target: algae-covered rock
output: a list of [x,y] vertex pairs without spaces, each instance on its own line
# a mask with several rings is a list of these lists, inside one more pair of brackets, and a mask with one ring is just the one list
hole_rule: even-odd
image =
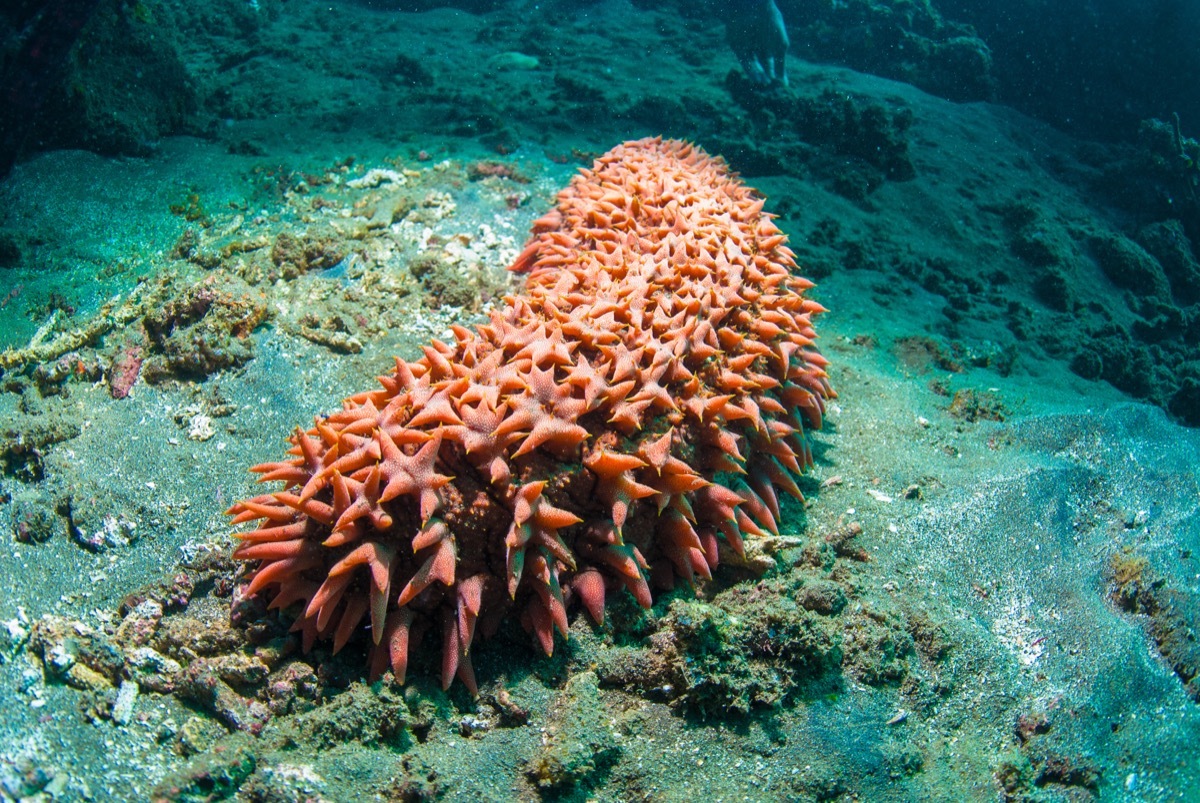
[[250,740],[235,738],[221,742],[221,750],[210,750],[196,755],[185,768],[160,784],[155,790],[154,799],[174,803],[206,803],[210,801],[232,799],[248,778],[253,774],[259,762],[254,745]]
[[[64,617],[47,615],[34,622],[27,647],[40,661],[48,678],[82,687],[103,683],[109,687],[118,680],[124,663],[123,656],[104,633],[82,622]],[[72,674],[72,669],[81,667]]]
[[736,589],[730,604],[720,608],[700,602],[676,601],[668,614],[667,625],[675,635],[680,654],[683,679],[689,703],[703,710],[727,711],[745,714],[754,706],[772,706],[780,704],[805,682],[814,679],[839,662],[840,656],[832,631],[817,614],[804,609],[776,586],[761,584],[751,590]]
[[841,660],[834,623],[796,601],[798,596],[808,603],[833,613],[845,600],[824,583],[815,583],[800,596],[796,592],[804,587],[772,579],[750,587],[737,587],[712,601],[675,599],[658,625],[649,647],[616,649],[600,657],[597,672],[605,684],[633,689],[656,699],[665,699],[685,709],[718,714],[747,714],[752,708],[779,706],[806,683],[837,667]]
[[1173,296],[1180,305],[1189,305],[1200,301],[1200,264],[1195,255],[1193,246],[1181,222],[1176,218],[1145,225],[1137,234],[1137,242],[1159,262],[1170,284]]
[[1162,300],[1169,300],[1171,296],[1169,283],[1162,267],[1154,257],[1134,241],[1119,235],[1107,234],[1093,237],[1090,242],[1091,249],[1099,265],[1109,279],[1119,287],[1129,290],[1139,297],[1155,297]]
[[621,757],[622,750],[606,722],[605,708],[596,672],[586,671],[572,677],[557,700],[544,733],[542,749],[526,764],[525,775],[545,796],[553,797],[574,793],[584,793],[595,785]]
[[913,638],[907,631],[905,622],[899,617],[877,610],[864,608],[852,612],[846,617],[841,644],[844,652],[843,668],[851,677],[865,684],[874,686],[900,681],[909,671],[908,658],[914,654]]
[[304,233],[297,235],[287,232],[281,232],[276,238],[270,253],[271,261],[281,269],[283,277],[289,279],[311,270],[322,270],[334,267],[346,257],[347,253],[345,245],[332,236]]
[[249,334],[267,319],[267,308],[262,294],[252,289],[237,277],[218,271],[197,283],[182,288],[163,304],[149,311],[143,319],[143,327],[149,338],[151,354],[142,362],[141,371],[143,378],[152,384],[175,378],[202,379],[217,371],[244,364],[254,355]]
[[1115,552],[1110,558],[1108,568],[1109,600],[1118,610],[1137,617],[1146,627],[1154,642],[1154,649],[1172,669],[1189,697],[1200,702],[1200,648],[1195,635],[1200,631],[1200,611],[1195,594],[1188,589],[1172,586],[1150,563],[1144,556],[1130,550]]
[[413,720],[402,690],[389,683],[366,684],[359,682],[351,685],[347,690],[332,697],[320,707],[295,717],[285,726],[293,731],[298,741],[321,749],[352,742],[368,745],[380,743],[402,747],[409,742],[408,727]]

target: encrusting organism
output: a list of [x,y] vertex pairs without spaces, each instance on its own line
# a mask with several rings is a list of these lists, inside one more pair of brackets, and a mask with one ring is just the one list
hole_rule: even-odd
[[433,341],[416,361],[400,360],[375,390],[348,397],[340,411],[317,418],[312,428],[293,432],[289,458],[253,467],[263,481],[281,481],[285,489],[236,503],[229,510],[235,524],[259,520],[257,529],[239,533],[235,558],[256,564],[242,595],[265,594],[272,608],[292,610],[306,651],[319,639],[331,639],[337,652],[365,625],[373,643],[369,669],[376,678],[388,669],[403,683],[410,652],[430,629],[442,637],[442,682],[447,688],[456,676],[476,692],[470,651],[477,630],[490,634],[508,612],[516,613],[547,655],[568,631],[568,610],[577,603],[599,624],[609,595],[626,588],[643,607],[652,605],[652,590],[711,577],[721,540],[740,555],[744,537],[777,532],[780,490],[800,498],[795,476],[813,463],[805,429],[819,427],[831,390],[810,319],[825,309],[803,295],[813,284],[794,273],[794,256],[755,192],[738,181],[722,161],[685,142],[648,139],[618,145],[573,179],[551,212],[533,223],[534,237],[511,268],[527,275],[524,295],[506,298],[475,331],[453,326],[454,344]]

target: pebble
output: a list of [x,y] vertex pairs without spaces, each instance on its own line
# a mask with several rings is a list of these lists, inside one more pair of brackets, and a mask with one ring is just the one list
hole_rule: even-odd
[[59,798],[66,790],[67,783],[69,779],[65,772],[58,772],[41,791],[53,798]]
[[126,725],[131,721],[134,705],[138,696],[139,688],[137,684],[129,680],[123,680],[119,688],[116,700],[113,705],[111,715],[113,722],[119,725]]
[[105,676],[82,663],[77,662],[71,665],[64,675],[67,684],[81,690],[102,693],[112,689],[112,685]]
[[0,662],[10,660],[16,656],[28,641],[30,633],[26,622],[23,609],[20,617],[0,622]]

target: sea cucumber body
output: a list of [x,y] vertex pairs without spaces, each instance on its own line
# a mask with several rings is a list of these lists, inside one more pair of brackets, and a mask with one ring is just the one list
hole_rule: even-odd
[[830,388],[811,319],[824,308],[804,295],[812,284],[796,275],[793,255],[754,191],[741,184],[721,161],[686,143],[653,139],[624,143],[581,172],[559,196],[555,209],[534,224],[534,237],[512,268],[528,274],[524,294],[509,298],[475,331],[455,326],[453,345],[434,341],[415,362],[399,361],[378,389],[351,396],[338,411],[293,434],[291,458],[254,467],[263,481],[283,481],[285,489],[241,502],[229,509],[236,523],[258,520],[258,529],[240,533],[235,557],[256,563],[245,594],[266,593],[273,607],[292,609],[306,649],[324,637],[338,650],[365,624],[373,642],[371,669],[404,679],[410,650],[429,629],[441,635],[443,684],[458,677],[475,690],[470,651],[476,631],[489,632],[509,613],[517,614],[547,655],[553,651],[556,630],[567,636],[569,608],[578,603],[599,623],[608,596],[626,588],[644,607],[652,603],[652,590],[711,576],[722,541],[740,554],[743,538],[777,531],[779,490],[800,497],[794,478],[813,461],[804,429],[819,427]]

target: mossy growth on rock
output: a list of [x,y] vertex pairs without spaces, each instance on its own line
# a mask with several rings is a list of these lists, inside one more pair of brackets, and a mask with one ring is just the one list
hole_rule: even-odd
[[914,644],[904,618],[871,610],[857,602],[849,612],[847,590],[832,578],[794,575],[765,579],[753,585],[742,584],[715,595],[711,600],[675,598],[641,646],[616,647],[597,657],[596,670],[601,682],[670,703],[684,712],[708,715],[745,715],[756,709],[778,707],[809,693],[821,693],[828,682],[837,682],[839,670],[862,682],[878,685],[899,681],[907,675]]
[[377,682],[372,684],[354,683],[343,693],[334,695],[324,704],[293,718],[288,724],[298,742],[326,749],[353,742],[365,745],[386,744],[403,747],[412,742],[409,728],[413,723],[413,717],[406,702],[405,690],[386,683]]
[[223,271],[215,271],[201,281],[181,288],[163,288],[172,292],[169,301],[148,311],[142,321],[150,351],[141,368],[142,377],[152,385],[173,379],[203,379],[214,373],[244,364],[254,355],[249,334],[268,319],[268,310],[262,294],[251,289],[244,281]]
[[252,741],[240,733],[222,743],[223,749],[204,752],[191,759],[184,769],[163,781],[155,790],[154,799],[179,803],[199,803],[232,798],[257,769],[259,761]]
[[[680,674],[688,699],[687,708],[746,713],[754,706],[772,706],[780,704],[806,680],[819,677],[826,669],[840,664],[841,652],[834,634],[820,622],[820,615],[805,610],[789,599],[775,598],[768,604],[733,605],[733,612],[701,602],[675,601],[667,618],[680,653]],[[774,596],[772,588],[753,588],[764,596]],[[743,601],[748,602],[754,594],[746,594]]]
[[600,786],[622,755],[624,749],[611,741],[597,675],[589,671],[577,674],[569,680],[559,702],[551,712],[544,730],[541,749],[525,764],[525,776],[545,799],[570,799],[571,794],[581,794]]
[[1168,578],[1157,571],[1144,556],[1126,548],[1110,556],[1107,572],[1109,583],[1108,599],[1119,611],[1142,618],[1149,635],[1154,640],[1154,649],[1171,668],[1189,696],[1200,703],[1200,650],[1194,634],[1200,629],[1200,616],[1194,594],[1169,582]]

